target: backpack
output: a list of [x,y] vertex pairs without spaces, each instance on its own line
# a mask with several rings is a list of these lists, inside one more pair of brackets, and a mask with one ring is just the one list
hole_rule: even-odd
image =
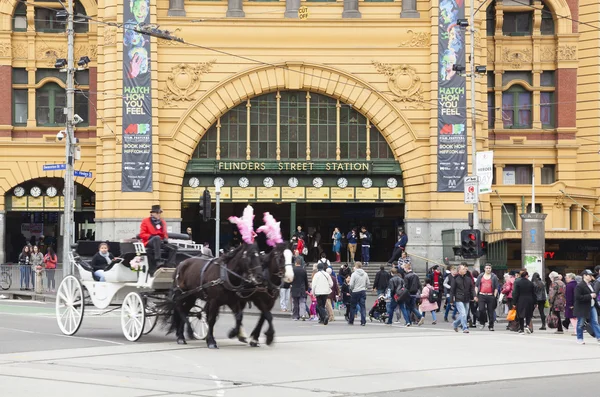
[[431,287],[429,287],[429,294],[428,299],[430,303],[432,303],[437,302],[437,301],[439,297],[439,292],[433,288]]

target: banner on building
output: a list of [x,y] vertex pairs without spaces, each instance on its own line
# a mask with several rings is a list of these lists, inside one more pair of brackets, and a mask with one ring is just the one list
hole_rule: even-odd
[[438,66],[439,70],[438,85],[438,192],[463,192],[464,178],[468,173],[466,127],[466,79],[453,69],[454,64],[465,67],[465,31],[458,26],[457,20],[465,18],[464,0],[440,0],[438,32]]
[[130,0],[124,2],[123,72],[122,159],[122,192],[152,192],[152,103],[151,92],[150,47],[149,37],[135,31],[136,27],[142,24],[149,24],[150,20],[149,11],[149,0]]
[[486,151],[482,152],[477,152],[476,159],[476,166],[477,170],[476,173],[479,180],[479,194],[487,194],[492,192],[492,185],[494,169],[493,168],[493,151]]

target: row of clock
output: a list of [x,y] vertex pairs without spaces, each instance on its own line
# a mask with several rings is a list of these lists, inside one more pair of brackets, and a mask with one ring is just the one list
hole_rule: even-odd
[[[248,187],[250,183],[248,177],[241,177],[238,181],[238,185],[243,188]],[[341,176],[337,181],[337,187],[344,188],[348,187],[348,180]],[[361,180],[362,187],[367,188],[372,187],[373,183],[371,178],[366,177]],[[274,185],[274,181],[272,177],[265,177],[263,180],[263,185],[268,188],[273,187]],[[200,180],[195,177],[189,179],[189,187],[196,188],[200,186]],[[299,182],[296,177],[290,177],[288,180],[288,186],[292,188],[298,187]],[[387,181],[387,186],[392,189],[398,186],[397,178],[391,177]],[[319,188],[323,186],[323,179],[320,177],[315,177],[312,182],[312,183],[315,188]],[[221,177],[217,177],[214,181],[214,186],[224,187],[224,179]]]
[[[38,197],[42,194],[42,190],[39,186],[35,186],[30,189],[30,195],[33,197]],[[49,197],[55,197],[58,193],[57,189],[55,187],[51,186],[46,189],[46,195]],[[13,192],[16,197],[20,197],[24,196],[25,192],[24,188],[20,186],[19,186],[15,188]],[[64,195],[64,191],[63,189],[63,193]]]

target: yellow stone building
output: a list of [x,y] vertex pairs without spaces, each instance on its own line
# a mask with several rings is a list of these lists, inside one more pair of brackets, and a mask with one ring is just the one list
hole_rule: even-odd
[[[413,0],[395,1],[226,1],[152,0],[147,3],[151,22],[183,39],[184,43],[151,37],[147,60],[150,72],[152,162],[150,192],[122,192],[124,123],[123,118],[124,80],[124,4],[110,1],[78,0],[74,11],[90,18],[76,18],[75,55],[90,57],[89,68],[77,72],[76,112],[85,120],[76,127],[80,150],[75,169],[92,173],[92,178],[77,177],[76,233],[99,241],[131,237],[153,204],[160,203],[173,233],[192,226],[195,239],[215,241],[210,232],[215,223],[202,224],[198,215],[198,199],[206,186],[214,192],[215,177],[222,183],[222,220],[254,201],[258,214],[268,210],[280,219],[288,236],[298,224],[312,232],[319,227],[325,252],[330,252],[332,227],[337,226],[345,233],[353,226],[367,225],[373,233],[372,261],[385,261],[393,248],[397,227],[407,230],[411,252],[439,260],[456,244],[456,232],[467,227],[467,216],[473,207],[464,203],[463,192],[438,192],[438,51],[440,4],[436,1]],[[598,195],[600,68],[600,4],[591,0],[496,0],[476,3],[475,63],[488,68],[477,80],[477,148],[494,152],[493,194],[482,195],[479,207],[492,262],[498,266],[520,267],[520,215],[531,205],[531,182],[535,176],[537,210],[546,213],[547,266],[577,268],[596,264],[600,231]],[[0,4],[0,86],[3,109],[0,127],[0,260],[9,261],[31,235],[61,237],[60,217],[63,170],[43,171],[43,165],[65,163],[64,143],[55,138],[64,125],[65,77],[53,64],[67,55],[65,28],[57,14],[60,2],[3,0]],[[467,122],[469,158],[472,123]],[[224,226],[223,245],[230,230]]]

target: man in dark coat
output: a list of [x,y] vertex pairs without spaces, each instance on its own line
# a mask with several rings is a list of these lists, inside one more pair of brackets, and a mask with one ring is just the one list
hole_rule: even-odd
[[303,322],[306,318],[306,300],[308,289],[308,280],[306,271],[302,265],[302,258],[296,258],[295,265],[293,269],[294,273],[294,278],[291,287],[291,292],[293,307],[292,318],[297,321],[302,318]]
[[513,289],[513,304],[517,311],[517,316],[519,323],[519,333],[522,334],[526,331],[528,333],[532,333],[533,329],[529,326],[533,316],[534,307],[537,300],[533,283],[528,278],[528,272],[524,270],[520,273],[520,277],[515,281]]
[[381,264],[380,271],[376,274],[374,283],[373,287],[373,291],[376,291],[378,296],[380,295],[384,295],[388,287],[388,283],[390,278],[390,274],[385,270],[385,266]]
[[583,271],[582,276],[583,280],[579,283],[575,289],[575,296],[573,313],[577,318],[577,326],[576,330],[577,334],[577,344],[585,344],[583,339],[585,323],[588,320],[594,332],[596,338],[600,343],[600,326],[598,322],[598,314],[597,309],[599,304],[597,299],[597,295],[594,291],[592,283],[593,279],[593,273],[587,269]]
[[454,332],[458,332],[458,326],[462,324],[463,333],[469,333],[467,322],[467,314],[471,300],[476,299],[473,279],[467,274],[468,266],[464,264],[459,265],[458,273],[451,281],[451,296],[450,300],[455,304],[459,314],[458,318],[453,323]]

